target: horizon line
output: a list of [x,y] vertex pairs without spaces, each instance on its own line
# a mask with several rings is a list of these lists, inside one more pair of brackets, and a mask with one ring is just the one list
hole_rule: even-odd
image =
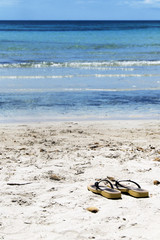
[[128,19],[116,19],[112,20],[102,19],[96,19],[98,20],[92,19],[51,19],[53,20],[49,19],[26,19],[28,20],[24,19],[0,19],[0,21],[109,21],[107,22],[116,21],[134,21],[132,22],[137,21],[160,21],[160,19],[156,20],[157,19],[146,19],[142,20],[130,19],[126,20]]

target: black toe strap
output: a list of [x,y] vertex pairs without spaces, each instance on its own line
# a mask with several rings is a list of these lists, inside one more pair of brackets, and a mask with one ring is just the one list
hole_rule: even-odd
[[112,183],[107,179],[102,179],[102,180],[95,182],[95,184],[96,188],[102,190],[100,186],[98,185],[102,182],[105,182],[105,186],[107,182],[111,187],[113,189],[114,188]]
[[139,188],[141,188],[139,184],[131,180],[121,180],[119,181],[115,180],[115,184],[117,188],[121,187],[125,188],[128,187],[120,183],[123,182],[129,182],[133,183]]

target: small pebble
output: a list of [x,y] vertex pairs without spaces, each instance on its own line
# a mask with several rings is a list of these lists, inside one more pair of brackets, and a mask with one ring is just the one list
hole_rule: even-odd
[[159,185],[160,183],[160,181],[156,180],[154,180],[153,183],[155,185]]
[[54,174],[52,174],[51,176],[50,174],[50,179],[53,180],[60,181],[62,179],[60,177]]
[[93,213],[96,213],[100,210],[98,208],[94,207],[89,207],[85,210],[87,210]]
[[141,151],[144,152],[144,149],[141,147],[137,147],[137,151]]
[[40,152],[45,152],[45,150],[44,149],[40,149]]
[[157,157],[153,160],[156,161],[160,162],[160,158],[158,157]]

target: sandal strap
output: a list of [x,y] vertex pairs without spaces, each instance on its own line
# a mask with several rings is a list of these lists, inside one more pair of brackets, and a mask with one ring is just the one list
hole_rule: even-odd
[[135,186],[136,184],[138,188],[141,188],[139,184],[134,181],[130,180],[121,180],[119,181],[115,180],[115,184],[117,188],[120,187],[126,188],[127,187],[119,182],[130,182],[135,184]]
[[95,182],[95,185],[97,189],[104,190],[102,189],[101,188],[99,185],[102,181],[103,182],[109,183],[112,189],[114,188],[112,183],[107,179],[102,179],[102,180]]

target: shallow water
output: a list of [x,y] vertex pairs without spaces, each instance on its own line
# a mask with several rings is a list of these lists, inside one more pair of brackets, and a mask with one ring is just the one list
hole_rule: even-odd
[[160,49],[160,21],[56,21],[0,21],[0,122],[25,121],[43,121],[61,119],[105,119],[152,118],[159,119],[160,113],[159,103],[160,101],[160,61],[159,57]]

